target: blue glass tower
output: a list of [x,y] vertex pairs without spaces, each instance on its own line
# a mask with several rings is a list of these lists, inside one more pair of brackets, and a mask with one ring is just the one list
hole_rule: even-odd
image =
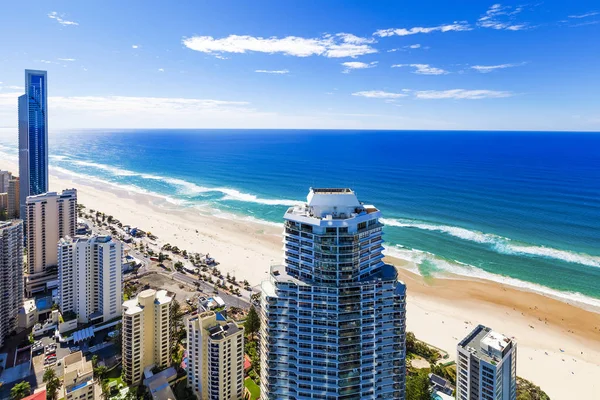
[[19,165],[20,187],[20,204],[21,218],[26,219],[25,212],[25,203],[27,196],[42,194],[48,191],[48,134],[47,127],[48,123],[47,102],[47,71],[25,70],[25,94],[19,97],[18,105],[19,123]]

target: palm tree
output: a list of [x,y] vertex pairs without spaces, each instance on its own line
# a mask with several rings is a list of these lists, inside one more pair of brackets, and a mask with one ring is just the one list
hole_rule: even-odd
[[19,400],[30,395],[31,391],[31,388],[29,382],[25,381],[18,383],[12,388],[10,392],[10,396],[12,400]]
[[58,378],[54,369],[50,367],[47,367],[43,375],[43,381],[46,385],[47,399],[56,400],[58,390],[61,386],[60,379]]

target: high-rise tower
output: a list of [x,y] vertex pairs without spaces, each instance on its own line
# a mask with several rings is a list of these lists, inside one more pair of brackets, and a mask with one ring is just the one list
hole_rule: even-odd
[[360,203],[352,189],[311,189],[306,204],[291,207],[284,215],[284,265],[271,267],[270,279],[262,283],[261,318],[261,394],[270,399],[405,399],[405,285],[398,281],[395,268],[383,262],[381,211],[373,206]]
[[18,103],[19,135],[19,159],[20,197],[20,214],[25,216],[25,201],[28,196],[41,194],[48,191],[48,124],[47,101],[47,71],[25,70],[25,94],[19,97]]
[[4,341],[17,327],[17,318],[19,309],[23,306],[23,225],[21,220],[13,220],[11,221],[0,221],[0,346],[4,345]]
[[457,345],[457,373],[456,398],[460,400],[516,400],[517,395],[516,388],[516,378],[517,342],[483,325],[479,325]]

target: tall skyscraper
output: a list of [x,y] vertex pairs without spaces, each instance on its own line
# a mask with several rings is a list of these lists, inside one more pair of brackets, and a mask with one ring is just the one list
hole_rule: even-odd
[[131,384],[139,384],[143,376],[144,368],[152,366],[168,366],[171,358],[171,305],[174,298],[164,290],[158,290],[148,289],[139,293],[137,297],[123,303],[122,330],[122,358],[124,379]]
[[19,177],[13,177],[8,183],[8,191],[7,189],[8,197],[8,204],[7,213],[9,219],[13,218],[16,219],[20,218],[20,182]]
[[105,322],[121,316],[122,292],[122,245],[120,241],[114,240],[109,236],[78,237],[72,238],[68,236],[59,240],[58,247],[58,275],[59,283],[58,290],[60,311],[76,313],[80,323],[96,323]]
[[458,400],[516,400],[516,378],[517,342],[480,324],[466,337],[457,346],[457,380],[456,391]]
[[405,399],[405,285],[397,279],[397,273],[394,267],[383,262],[381,213],[375,206],[361,204],[351,189],[311,189],[305,204],[289,208],[284,216],[284,265],[271,267],[270,279],[262,282],[261,315],[261,394],[267,399]]
[[25,70],[25,94],[19,97],[18,103],[19,135],[19,175],[21,182],[20,187],[21,215],[24,215],[26,198],[32,195],[37,195],[48,191],[48,123],[47,100],[47,71]]
[[187,364],[188,378],[188,385],[194,392],[198,399],[220,400],[224,399],[239,400],[243,399],[244,387],[244,328],[239,326],[234,321],[226,321],[220,314],[210,311],[191,317],[187,323],[187,342],[188,360]]
[[10,333],[17,328],[18,316],[19,309],[23,306],[23,223],[19,219],[10,221],[0,222],[0,348],[4,343],[4,341]]
[[26,213],[21,216],[27,220],[27,267],[28,271],[26,287],[27,293],[35,293],[45,290],[45,284],[49,281],[57,278],[58,253],[57,246],[59,239],[67,236],[74,237],[76,232],[77,218],[77,191],[72,188],[61,193],[51,192],[29,197],[26,200]]

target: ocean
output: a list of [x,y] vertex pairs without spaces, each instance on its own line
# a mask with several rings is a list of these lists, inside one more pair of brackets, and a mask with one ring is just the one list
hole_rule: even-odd
[[[590,305],[600,305],[600,133],[363,131],[272,130],[86,130],[50,133],[50,171],[92,179],[137,193],[153,193],[174,204],[202,213],[211,213],[223,218],[242,218],[269,224],[280,224],[286,208],[306,199],[309,187],[351,187],[364,203],[376,205],[384,214],[386,250],[388,254],[415,261],[420,275],[444,278],[448,273],[491,280]],[[17,139],[15,130],[4,130],[0,136],[0,156],[16,161]]]

